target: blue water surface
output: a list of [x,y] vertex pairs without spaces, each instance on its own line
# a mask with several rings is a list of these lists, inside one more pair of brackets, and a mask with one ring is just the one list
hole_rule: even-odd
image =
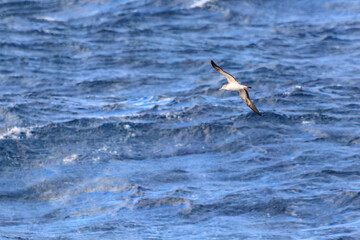
[[[300,1],[270,0],[47,0],[1,0],[0,8],[0,239],[308,239],[360,239],[360,2],[356,0]],[[210,66],[211,59],[246,85],[251,86],[250,96],[263,116],[259,116],[244,104],[237,92],[217,91],[227,80]]]

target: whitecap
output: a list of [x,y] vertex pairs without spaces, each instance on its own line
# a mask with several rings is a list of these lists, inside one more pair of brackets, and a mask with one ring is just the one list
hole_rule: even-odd
[[4,132],[0,132],[0,139],[16,139],[27,138],[31,136],[31,134],[32,128],[16,127],[16,126],[14,127],[6,128]]
[[211,0],[199,0],[201,1],[196,1],[189,7],[191,8],[195,8],[199,7],[200,8],[204,7],[207,3],[213,1]]
[[63,159],[63,163],[66,164],[70,164],[75,161],[78,157],[80,155],[76,154],[72,154],[68,156]]

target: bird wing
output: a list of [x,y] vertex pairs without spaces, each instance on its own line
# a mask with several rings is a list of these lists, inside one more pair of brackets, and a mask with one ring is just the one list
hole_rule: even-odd
[[221,74],[225,76],[228,82],[231,84],[231,83],[240,84],[232,75],[222,70],[219,66],[214,63],[214,61],[211,61],[212,66]]
[[239,92],[240,96],[245,103],[255,112],[259,115],[261,116],[261,114],[256,107],[252,101],[251,101],[248,93],[247,90],[243,89],[239,90]]

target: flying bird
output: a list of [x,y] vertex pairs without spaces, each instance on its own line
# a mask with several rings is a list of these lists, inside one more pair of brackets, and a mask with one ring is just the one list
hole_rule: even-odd
[[245,103],[256,113],[261,116],[261,114],[258,110],[254,104],[250,99],[248,91],[245,89],[251,89],[251,87],[240,84],[240,82],[235,79],[232,75],[222,70],[219,66],[214,63],[214,61],[211,61],[212,66],[221,74],[225,76],[228,82],[228,84],[226,84],[219,89],[220,90],[240,91],[239,92],[240,96]]

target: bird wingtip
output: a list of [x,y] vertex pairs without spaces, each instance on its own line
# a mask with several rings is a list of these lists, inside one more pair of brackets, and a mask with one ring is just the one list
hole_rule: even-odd
[[214,68],[218,67],[214,61],[212,60],[211,59],[211,64]]

